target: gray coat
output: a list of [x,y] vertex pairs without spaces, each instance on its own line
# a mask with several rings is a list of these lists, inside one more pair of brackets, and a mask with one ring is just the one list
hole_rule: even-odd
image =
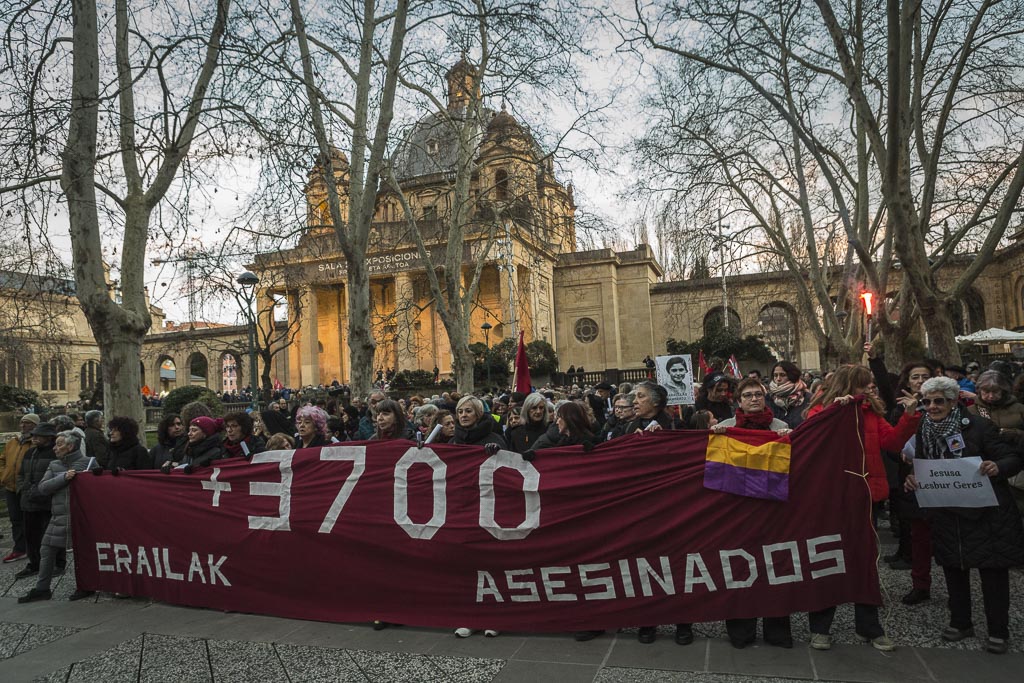
[[64,475],[70,468],[83,472],[89,461],[77,451],[68,455],[65,460],[57,459],[51,462],[47,471],[37,488],[38,493],[51,496],[51,518],[41,544],[68,549],[72,548],[68,481]]

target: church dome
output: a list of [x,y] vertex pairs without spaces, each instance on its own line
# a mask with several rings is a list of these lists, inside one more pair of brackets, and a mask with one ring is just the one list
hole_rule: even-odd
[[[395,174],[400,181],[423,176],[451,171],[456,168],[458,159],[458,128],[447,120],[446,114],[432,113],[421,118],[412,128],[399,145],[395,155]],[[493,110],[485,109],[481,111],[482,125],[487,125],[494,116]]]

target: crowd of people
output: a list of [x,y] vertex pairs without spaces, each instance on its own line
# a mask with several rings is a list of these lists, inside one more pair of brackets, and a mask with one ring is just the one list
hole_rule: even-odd
[[[179,414],[165,414],[157,427],[157,445],[145,448],[136,421],[95,411],[43,420],[30,413],[21,419],[21,435],[5,444],[0,466],[15,543],[3,562],[28,561],[17,577],[38,576],[36,585],[20,602],[51,598],[50,581],[65,565],[70,541],[67,496],[77,474],[86,470],[98,475],[137,469],[190,472],[221,458],[250,458],[260,451],[323,446],[334,442],[399,440],[484,446],[487,451],[510,450],[531,461],[544,449],[581,445],[585,453],[599,443],[644,431],[694,429],[721,432],[731,427],[787,433],[826,407],[862,398],[867,481],[877,518],[886,514],[899,543],[896,552],[885,558],[892,568],[911,571],[913,589],[901,599],[908,607],[930,600],[932,558],[943,571],[949,597],[949,623],[940,635],[949,642],[973,636],[969,571],[978,569],[987,624],[985,650],[1006,653],[1009,639],[1009,568],[1024,566],[1024,473],[1024,376],[1007,363],[995,362],[989,369],[949,367],[929,358],[907,363],[899,374],[890,374],[868,344],[868,365],[845,365],[816,379],[787,360],[775,363],[765,379],[756,371],[741,379],[713,367],[700,382],[693,405],[669,406],[667,388],[649,379],[636,384],[548,387],[527,394],[463,395],[453,391],[435,395],[391,396],[379,389],[346,405],[336,396],[309,402],[281,395],[260,411],[233,412],[217,418],[203,402],[188,403]],[[913,458],[941,459],[981,456],[981,473],[990,478],[999,505],[987,508],[919,508],[914,495]],[[877,605],[854,605],[856,635],[882,652],[896,648],[880,623]],[[762,618],[762,637],[769,645],[792,648],[789,614],[767,614]],[[834,606],[809,614],[812,649],[830,649]],[[756,641],[758,619],[730,619],[725,624],[731,644],[740,649]],[[693,641],[692,625],[679,622],[674,640],[683,646]],[[644,644],[656,640],[655,626],[641,626],[637,636]],[[603,631],[589,630],[574,634],[581,641],[595,638]],[[466,638],[474,631],[460,627],[455,634]],[[92,593],[78,590],[70,597],[77,600]]]

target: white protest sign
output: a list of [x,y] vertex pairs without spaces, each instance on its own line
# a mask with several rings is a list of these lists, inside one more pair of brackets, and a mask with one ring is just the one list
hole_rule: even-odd
[[964,457],[966,458],[933,460],[918,458],[914,460],[914,473],[919,487],[916,493],[918,505],[923,508],[938,507],[965,507],[972,508],[997,506],[997,501],[989,478],[979,472],[981,457]]

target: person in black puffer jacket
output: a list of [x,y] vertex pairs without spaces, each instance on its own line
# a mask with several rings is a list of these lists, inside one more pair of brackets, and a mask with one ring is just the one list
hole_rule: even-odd
[[[1024,565],[1024,527],[1012,497],[1007,479],[1021,471],[1022,463],[1015,446],[1000,436],[998,427],[986,418],[968,413],[957,402],[960,391],[957,381],[946,377],[933,377],[920,386],[927,417],[921,420],[915,441],[915,458],[935,459],[981,458],[980,474],[989,477],[997,502],[997,506],[978,508],[949,507],[928,509],[934,556],[945,575],[950,613],[949,626],[941,633],[944,640],[955,642],[974,635],[972,619],[970,569],[977,569],[980,575],[988,635],[986,650],[997,655],[1008,651],[1010,590],[1009,568]],[[918,488],[914,475],[909,475],[904,486],[909,492]]]
[[15,578],[23,578],[37,574],[40,566],[40,553],[42,541],[51,516],[50,501],[48,497],[39,498],[36,494],[36,488],[48,471],[50,463],[57,458],[54,448],[57,431],[51,423],[41,423],[31,431],[33,448],[28,451],[22,461],[17,477],[16,489],[19,494],[23,517],[28,565],[16,574]]
[[149,455],[153,468],[159,469],[167,462],[174,459],[173,455],[177,448],[183,451],[187,438],[183,421],[179,415],[172,413],[163,417],[157,428],[157,445],[150,449]]
[[108,462],[105,468],[99,468],[114,472],[125,470],[152,469],[152,464],[148,450],[139,442],[138,425],[131,417],[114,417],[108,422],[109,436]]
[[534,448],[534,444],[547,432],[550,424],[547,400],[539,393],[534,392],[525,398],[520,415],[520,424],[508,430],[508,439],[513,450],[519,453],[523,453]]
[[457,444],[476,445],[485,446],[489,444],[495,444],[500,449],[508,449],[506,441],[500,434],[494,431],[494,426],[495,421],[491,415],[485,412],[482,400],[472,396],[466,396],[460,399],[456,407],[456,417],[455,436],[450,443]]
[[223,420],[206,416],[195,417],[191,422],[188,433],[188,442],[180,462],[166,462],[161,471],[168,473],[174,468],[185,464],[184,471],[187,474],[200,467],[208,466],[212,461],[222,458],[224,454],[223,443]]

